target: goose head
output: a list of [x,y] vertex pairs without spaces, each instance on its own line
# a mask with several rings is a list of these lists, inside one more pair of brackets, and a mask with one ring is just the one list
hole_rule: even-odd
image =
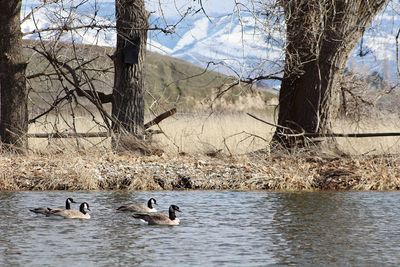
[[79,209],[81,213],[86,214],[87,212],[86,210],[90,211],[89,204],[87,202],[83,202],[83,204],[82,202]]
[[153,204],[156,205],[157,205],[157,203],[155,199],[154,198],[150,198],[147,203],[148,208],[153,209]]
[[176,216],[175,212],[178,211],[176,212],[181,212],[178,206],[176,205],[171,205],[169,208],[169,217],[171,220],[175,220]]

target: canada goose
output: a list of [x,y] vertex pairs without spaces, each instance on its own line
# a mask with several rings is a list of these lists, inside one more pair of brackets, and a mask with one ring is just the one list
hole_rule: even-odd
[[159,214],[136,214],[132,216],[137,219],[141,219],[145,221],[150,225],[179,225],[180,221],[180,219],[176,217],[175,211],[181,212],[179,209],[179,207],[175,205],[171,205],[169,208],[169,215],[165,214],[157,213]]
[[157,211],[153,206],[153,204],[156,205],[158,204],[154,198],[150,198],[147,203],[147,205],[140,203],[134,203],[121,206],[118,208],[117,209],[118,211],[144,213],[157,212]]
[[[52,210],[62,210],[60,209],[55,209],[40,207],[41,208],[30,209],[31,212],[42,214],[46,215],[47,214]],[[65,204],[65,209],[70,211],[71,207],[70,203],[77,203],[71,198],[67,198]]]
[[84,202],[80,204],[79,212],[78,210],[71,209],[67,210],[51,210],[45,215],[50,216],[58,216],[70,219],[90,219],[90,215],[91,214],[87,213],[86,209],[90,211],[89,204],[86,202]]

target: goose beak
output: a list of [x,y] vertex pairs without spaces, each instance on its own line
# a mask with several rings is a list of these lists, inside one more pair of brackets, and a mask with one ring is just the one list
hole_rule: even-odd
[[181,210],[177,210],[175,211],[181,212]]
[[87,208],[87,210],[91,211],[90,208]]

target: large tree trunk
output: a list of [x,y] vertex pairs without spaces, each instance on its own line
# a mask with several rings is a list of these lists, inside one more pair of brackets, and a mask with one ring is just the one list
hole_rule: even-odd
[[291,0],[281,2],[284,10],[287,29],[286,38],[287,43],[284,75],[280,90],[278,123],[283,128],[277,128],[273,138],[273,143],[281,145],[288,149],[306,145],[305,139],[297,134],[302,132],[313,133],[326,133],[330,131],[330,120],[334,111],[332,103],[338,90],[338,83],[350,53],[361,37],[365,29],[371,21],[388,0],[383,1],[373,0],[369,1],[361,0],[346,1],[342,0]]
[[114,60],[115,72],[113,98],[112,115],[116,121],[113,124],[114,132],[118,134],[124,134],[133,135],[141,139],[144,134],[144,79],[143,70],[147,39],[148,19],[148,14],[145,9],[144,0],[116,0],[116,6],[117,46]]
[[26,66],[26,61],[24,60],[22,44],[22,36],[20,24],[20,15],[22,0],[4,1],[0,2],[0,31],[1,35],[0,42],[0,108],[0,138],[3,143],[14,145],[19,148],[23,148],[27,146],[28,117],[27,108],[27,94],[25,74]]

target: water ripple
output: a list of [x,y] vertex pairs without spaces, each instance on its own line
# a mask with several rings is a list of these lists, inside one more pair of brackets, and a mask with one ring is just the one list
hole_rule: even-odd
[[[259,266],[276,265],[323,266],[360,265],[396,265],[400,260],[400,208],[397,204],[400,200],[400,193],[342,192],[302,193],[180,191],[164,192],[36,192],[2,193],[0,197],[0,266],[70,266],[72,262],[77,266],[137,266],[158,266],[162,264],[170,266]],[[164,226],[150,226],[132,218],[130,214],[116,212],[115,207],[133,200],[144,202],[154,196],[159,204],[158,210],[167,211],[169,204],[177,204],[181,209],[181,225],[176,227]],[[29,208],[44,206],[56,207],[62,205],[68,196],[80,202],[90,202],[92,219],[87,221],[50,218],[29,212]]]

